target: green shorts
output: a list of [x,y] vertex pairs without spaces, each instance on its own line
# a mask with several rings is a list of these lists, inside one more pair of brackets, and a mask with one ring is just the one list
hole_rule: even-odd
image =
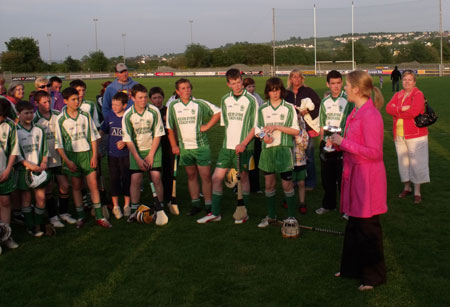
[[[219,153],[219,154],[216,166],[218,168],[237,168],[237,156],[234,150],[222,148]],[[240,154],[240,165],[241,171],[247,172],[254,169],[253,150],[246,150]]]
[[180,149],[180,160],[179,165],[182,166],[191,166],[196,165],[203,166],[207,166],[211,165],[211,152],[209,146],[205,146],[195,149]]
[[259,162],[259,169],[266,172],[271,173],[282,173],[294,170],[293,161],[292,148],[284,146],[278,146],[274,147],[267,148],[262,150]]
[[[160,168],[162,164],[162,154],[161,147],[158,147],[158,148],[155,154],[152,169]],[[130,152],[129,158],[130,156],[130,170],[134,170],[141,171],[133,155]],[[146,150],[142,151],[138,151],[140,157],[143,159],[149,155],[150,150]]]
[[0,183],[0,195],[8,195],[12,193],[16,188],[17,174],[16,170],[13,169],[10,173],[9,177],[8,178],[5,182]]
[[86,176],[95,171],[95,169],[91,168],[90,164],[92,156],[92,151],[79,152],[75,152],[65,151],[66,154],[69,160],[75,163],[77,167],[77,171],[73,172],[68,168],[64,161],[62,161],[62,174],[74,177],[79,177]]
[[304,166],[298,166],[294,167],[293,175],[291,180],[295,182],[304,181],[306,177],[306,165]]
[[[24,191],[31,190],[33,189],[28,186],[28,185],[25,178],[27,173],[27,171],[24,167],[20,167],[17,171],[17,189]],[[48,171],[46,171],[47,173],[47,179],[42,184],[35,188],[34,189],[42,188],[46,186],[48,184],[51,177]]]

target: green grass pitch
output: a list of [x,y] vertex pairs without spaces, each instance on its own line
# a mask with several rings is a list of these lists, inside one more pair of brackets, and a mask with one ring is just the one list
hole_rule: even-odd
[[[0,306],[340,306],[449,306],[450,261],[449,225],[450,207],[450,157],[449,116],[450,78],[431,78],[419,77],[417,84],[439,116],[438,122],[430,128],[429,142],[431,183],[423,186],[423,204],[413,205],[413,198],[397,199],[401,188],[392,133],[392,119],[382,110],[385,126],[384,158],[388,180],[388,213],[381,217],[384,234],[384,242],[388,282],[372,291],[362,293],[356,290],[358,283],[354,280],[336,278],[332,275],[338,271],[343,237],[304,230],[298,240],[282,239],[279,227],[257,228],[257,224],[266,212],[263,195],[252,195],[249,207],[250,220],[244,225],[234,225],[232,217],[237,197],[226,187],[223,202],[223,218],[221,222],[204,225],[195,224],[198,217],[188,217],[184,214],[190,207],[185,170],[180,168],[178,174],[178,194],[181,216],[169,216],[169,223],[163,227],[152,225],[128,224],[124,219],[117,221],[112,217],[113,228],[109,230],[95,226],[92,219],[80,231],[69,225],[59,231],[55,237],[33,238],[25,233],[24,228],[13,225],[14,238],[21,246],[15,250],[6,250],[0,257]],[[299,217],[301,224],[343,231],[346,223],[336,212],[319,217],[313,211],[320,206],[323,192],[320,183],[320,169],[316,142],[316,162],[319,184],[315,190],[307,193],[308,215]],[[192,78],[194,96],[219,104],[221,96],[227,91],[225,77],[217,78]],[[167,98],[172,94],[175,78],[136,79],[147,87],[162,86]],[[222,142],[223,128],[216,126],[208,133],[214,161]],[[306,82],[322,96],[326,90],[325,79],[309,77]],[[88,81],[87,98],[93,100],[104,80]],[[279,188],[277,198],[279,218],[285,218],[288,212],[281,207],[282,193]],[[390,82],[384,82],[383,93],[387,103],[392,96]],[[257,93],[263,94],[265,78],[256,78]],[[142,198],[147,202],[151,199],[148,184]],[[27,92],[31,91],[32,83],[26,85]]]

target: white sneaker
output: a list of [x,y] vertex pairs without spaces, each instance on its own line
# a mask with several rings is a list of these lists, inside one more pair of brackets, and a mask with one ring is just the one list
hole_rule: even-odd
[[60,219],[69,224],[76,224],[77,222],[77,220],[71,217],[72,216],[68,213],[63,213],[65,214],[60,214]]
[[12,237],[10,237],[5,241],[4,240],[3,245],[9,249],[15,249],[19,247],[19,245],[14,241]]
[[164,210],[158,210],[156,214],[156,219],[155,224],[159,226],[162,226],[168,223],[168,218]]
[[322,207],[323,208],[319,208],[315,211],[316,213],[316,214],[320,215],[330,212],[330,210],[328,209],[326,209]]
[[122,212],[119,206],[114,206],[112,212],[113,210],[113,214],[114,214],[116,219],[118,220],[122,218],[123,216]]
[[237,224],[242,224],[246,222],[246,220],[247,222],[249,218],[248,214],[245,218],[239,220],[235,220],[234,223]]
[[203,224],[211,222],[217,222],[221,221],[221,215],[216,216],[211,213],[208,213],[207,215],[202,218],[198,219],[196,223]]
[[343,219],[348,220],[349,218],[349,216],[348,215],[344,213],[342,216]]
[[129,206],[124,206],[123,211],[124,211],[124,215],[125,217],[129,217],[131,214],[131,207]]
[[266,216],[266,217],[262,219],[260,223],[258,225],[259,228],[264,228],[270,225],[271,224],[276,223],[277,221],[277,219],[273,219],[268,216]]
[[57,215],[55,216],[51,218],[50,219],[50,223],[54,226],[52,227],[59,228],[63,228],[64,226],[64,225],[60,220],[58,216]]
[[102,205],[102,211],[103,217],[107,219],[108,221],[110,218],[110,216],[109,211],[106,205]]

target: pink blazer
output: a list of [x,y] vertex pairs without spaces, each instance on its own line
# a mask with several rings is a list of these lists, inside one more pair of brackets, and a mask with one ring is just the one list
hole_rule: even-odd
[[375,107],[370,98],[359,110],[355,108],[348,117],[346,123],[345,135],[340,147],[344,152],[343,168],[341,190],[341,211],[352,217],[367,218],[387,212],[387,195],[386,174],[383,159],[383,144],[384,132],[383,121],[380,113]]

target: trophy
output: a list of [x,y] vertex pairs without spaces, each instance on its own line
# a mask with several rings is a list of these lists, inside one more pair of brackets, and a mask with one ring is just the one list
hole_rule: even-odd
[[326,145],[324,148],[325,151],[330,152],[334,152],[335,150],[335,149],[331,141],[331,136],[336,133],[340,133],[341,132],[341,128],[336,126],[325,126],[323,127],[324,133],[324,140],[326,144]]

